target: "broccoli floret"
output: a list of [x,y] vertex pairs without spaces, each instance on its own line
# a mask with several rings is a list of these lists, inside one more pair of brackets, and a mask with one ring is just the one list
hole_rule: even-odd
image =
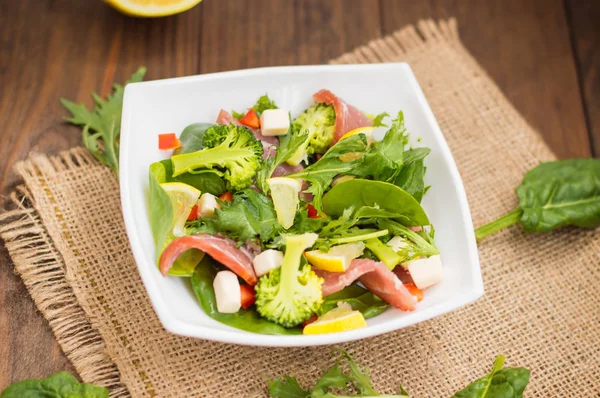
[[292,130],[301,132],[308,131],[308,138],[302,146],[286,162],[292,165],[298,165],[302,160],[306,160],[308,155],[317,154],[323,154],[328,150],[332,143],[334,138],[336,117],[333,106],[319,103],[310,107],[300,114],[292,123]]
[[285,327],[294,327],[309,319],[320,307],[323,301],[322,292],[323,279],[316,275],[308,263],[301,264],[303,251],[313,245],[319,235],[313,233],[308,233],[300,235],[289,235],[284,238],[286,247],[285,254],[282,266],[261,277],[255,288],[256,292],[256,306],[260,315],[269,320]]
[[242,126],[231,125],[215,125],[206,130],[203,140],[204,149],[191,153],[173,156],[171,159],[173,167],[173,177],[177,176],[187,172],[194,173],[215,172],[225,179],[229,190],[240,190],[250,186],[262,162],[263,147],[260,141],[255,138],[250,130]]

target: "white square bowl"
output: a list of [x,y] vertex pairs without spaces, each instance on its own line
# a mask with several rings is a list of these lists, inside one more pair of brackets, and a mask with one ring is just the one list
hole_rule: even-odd
[[[139,272],[158,317],[166,329],[175,334],[223,342],[259,346],[308,346],[340,343],[378,335],[412,325],[456,309],[477,299],[483,294],[483,286],[471,218],[464,188],[454,161],[443,135],[409,66],[403,63],[384,64],[275,67],[235,71],[130,84],[126,87],[123,107],[120,154],[120,183],[122,206],[127,232]],[[256,334],[229,327],[210,318],[204,313],[184,279],[173,277],[163,277],[156,266],[155,249],[148,217],[148,168],[151,163],[169,156],[157,149],[157,135],[166,132],[180,133],[187,125],[197,122],[214,122],[221,108],[241,110],[251,106],[259,96],[267,93],[280,107],[291,111],[293,117],[312,103],[312,94],[325,87],[363,111],[371,113],[387,112],[392,115],[403,109],[407,128],[416,146],[431,147],[431,153],[426,159],[426,183],[431,186],[422,203],[436,229],[435,241],[440,250],[444,267],[444,280],[428,290],[414,312],[410,313],[391,308],[379,316],[369,319],[365,328],[340,333],[308,336],[277,336]]]

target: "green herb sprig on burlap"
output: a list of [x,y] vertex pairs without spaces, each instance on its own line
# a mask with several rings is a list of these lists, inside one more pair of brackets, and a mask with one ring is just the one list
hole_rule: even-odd
[[478,242],[492,234],[517,223],[521,223],[527,232],[547,232],[562,226],[571,225],[590,228],[600,225],[600,159],[571,159],[542,163],[525,174],[522,183],[515,189],[519,199],[519,204],[516,209],[494,221],[477,228],[475,234]]
[[0,398],[45,398],[49,397],[60,398],[109,398],[109,392],[106,388],[84,383],[79,383],[77,379],[67,372],[63,371],[52,375],[44,379],[32,379],[19,382],[13,384],[3,391]]
[[[91,112],[84,104],[77,104],[61,97],[61,104],[71,113],[71,117],[65,119],[71,123],[82,127],[82,133],[83,143],[92,154],[101,162],[112,168],[117,176],[119,167],[119,138],[121,123],[121,117],[123,104],[124,86],[117,84],[113,84],[113,93],[108,95],[105,100],[93,92],[94,106]],[[141,82],[146,72],[146,67],[140,67],[125,84]]]

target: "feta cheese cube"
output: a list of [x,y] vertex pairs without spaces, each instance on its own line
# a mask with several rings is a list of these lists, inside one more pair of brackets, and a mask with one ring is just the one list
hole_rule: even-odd
[[408,264],[408,270],[415,284],[419,289],[423,289],[440,282],[443,275],[443,269],[440,255],[436,255],[430,257],[416,260]]
[[283,252],[271,249],[269,249],[257,255],[253,260],[253,265],[258,278],[266,274],[272,270],[281,266],[283,262],[284,256]]
[[282,109],[269,109],[262,112],[260,120],[261,131],[262,135],[267,136],[278,136],[287,134],[290,126],[290,122],[289,115],[287,111]]
[[237,275],[230,271],[219,271],[215,277],[213,284],[218,312],[223,313],[235,313],[239,311],[241,307],[241,295],[240,284]]
[[198,218],[215,218],[215,209],[219,209],[220,207],[217,201],[215,196],[209,193],[203,193],[197,203],[198,207]]
[[395,236],[387,242],[387,245],[391,247],[396,252],[408,246],[408,244],[404,238],[400,236]]

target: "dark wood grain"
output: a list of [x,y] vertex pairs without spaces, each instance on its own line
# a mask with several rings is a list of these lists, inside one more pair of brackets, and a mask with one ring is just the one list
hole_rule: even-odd
[[570,24],[572,41],[579,73],[581,89],[584,103],[594,156],[600,157],[600,24],[600,1],[594,0],[568,0],[566,4],[567,8],[567,14]]
[[546,141],[559,157],[590,156],[590,149],[582,102],[577,84],[577,73],[570,43],[568,27],[562,0],[505,0],[500,2],[473,0],[422,1],[412,2],[410,8],[403,2],[392,0],[382,0],[384,33],[389,33],[421,18],[443,18],[456,17],[461,39],[467,48],[501,88],[503,92],[534,128],[541,132]]
[[[80,131],[63,123],[61,119],[65,114],[58,101],[61,96],[91,105],[91,91],[109,92],[112,82],[122,82],[140,65],[148,66],[148,78],[153,79],[260,66],[322,63],[368,41],[422,18],[457,17],[462,38],[468,48],[532,125],[537,128],[560,156],[584,156],[591,153],[577,75],[578,64],[589,124],[595,135],[595,149],[600,149],[600,125],[598,73],[598,30],[594,26],[598,13],[593,1],[570,1],[568,11],[560,0],[508,0],[501,2],[449,0],[429,1],[397,0],[252,0],[208,0],[184,14],[160,19],[134,19],[120,14],[98,1],[66,0],[0,1],[0,185],[2,193],[7,194],[17,181],[9,167],[31,151],[56,152],[80,144]],[[14,381],[32,377],[42,377],[62,369],[72,369],[60,351],[44,319],[37,312],[22,283],[14,273],[6,250],[2,246],[0,255],[0,390]],[[578,27],[568,30],[569,18]],[[581,56],[574,60],[573,50]]]

